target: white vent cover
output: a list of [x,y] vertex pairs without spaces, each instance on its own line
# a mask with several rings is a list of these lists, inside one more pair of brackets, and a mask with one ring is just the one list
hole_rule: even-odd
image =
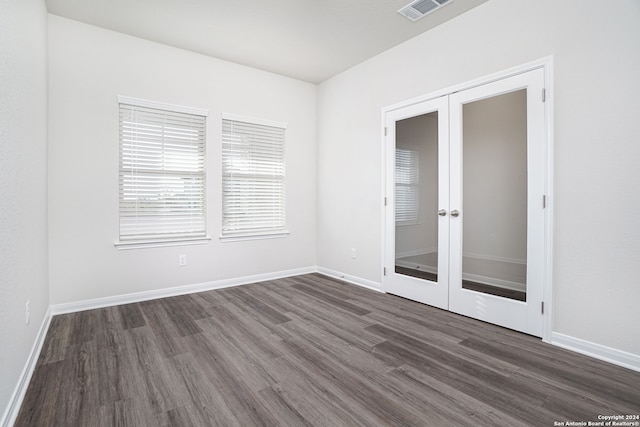
[[398,10],[398,14],[399,13],[412,21],[416,21],[421,18],[432,12],[453,1],[454,0],[416,0]]

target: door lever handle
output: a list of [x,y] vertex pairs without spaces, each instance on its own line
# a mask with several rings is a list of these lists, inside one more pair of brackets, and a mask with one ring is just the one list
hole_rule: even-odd
[[451,214],[452,217],[458,217],[460,214],[461,213],[457,210],[452,210],[450,214]]
[[446,211],[447,210],[441,209],[438,211],[438,215],[441,216],[446,216]]

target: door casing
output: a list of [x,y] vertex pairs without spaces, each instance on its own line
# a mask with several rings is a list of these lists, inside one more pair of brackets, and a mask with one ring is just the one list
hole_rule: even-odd
[[553,218],[553,144],[552,121],[553,113],[552,68],[553,64],[552,57],[548,57],[454,86],[414,98],[383,108],[381,114],[381,136],[382,143],[381,148],[383,170],[382,183],[382,249],[381,259],[383,268],[382,272],[382,290],[386,292],[384,278],[395,266],[389,265],[387,252],[388,242],[387,232],[390,203],[386,203],[392,195],[387,194],[388,181],[387,159],[388,155],[387,138],[385,134],[390,131],[386,128],[387,119],[399,110],[447,96],[483,85],[512,77],[531,71],[540,69],[544,74],[544,92],[539,95],[544,98],[545,143],[543,150],[544,164],[542,172],[544,176],[544,236],[542,245],[544,253],[542,281],[543,320],[542,337],[543,341],[550,341],[552,326],[552,302]]

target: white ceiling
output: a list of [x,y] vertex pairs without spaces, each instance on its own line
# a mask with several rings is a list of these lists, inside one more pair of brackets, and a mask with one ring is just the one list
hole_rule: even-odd
[[408,4],[409,0],[138,0],[45,0],[50,13],[130,35],[314,83],[319,83],[375,55],[482,4],[488,0],[456,0],[414,23],[397,13],[398,9]]

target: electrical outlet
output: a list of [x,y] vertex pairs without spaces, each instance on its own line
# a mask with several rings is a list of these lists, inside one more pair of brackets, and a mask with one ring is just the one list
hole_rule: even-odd
[[30,321],[30,302],[31,301],[27,300],[26,305],[26,316],[25,321],[26,319],[26,324],[28,325]]
[[186,266],[187,264],[187,258],[186,254],[180,254],[179,257],[179,266]]
[[352,259],[356,259],[357,255],[356,252],[356,248],[351,248],[351,257]]

